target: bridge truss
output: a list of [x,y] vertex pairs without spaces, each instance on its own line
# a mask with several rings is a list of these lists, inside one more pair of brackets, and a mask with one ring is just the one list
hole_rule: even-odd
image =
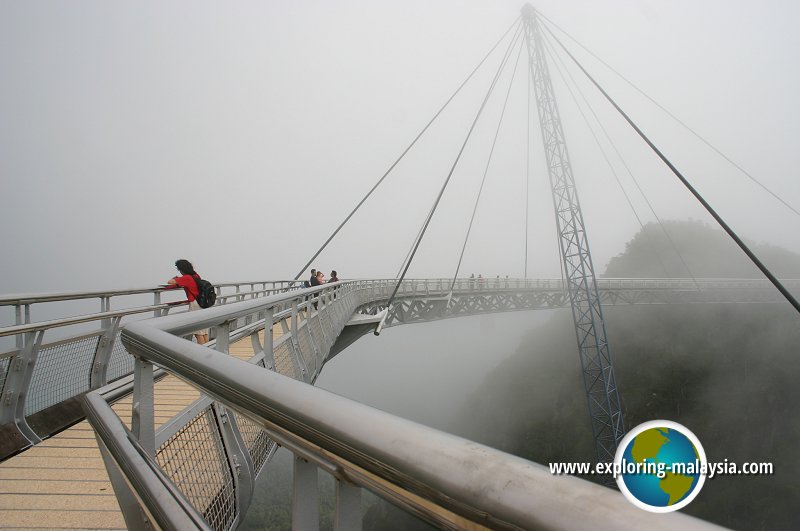
[[598,462],[613,462],[618,444],[624,434],[623,420],[610,347],[607,340],[602,308],[587,236],[562,125],[546,60],[541,31],[536,12],[530,5],[525,5],[522,15],[529,60],[529,68],[536,96],[536,100],[555,212],[564,277],[572,311]]

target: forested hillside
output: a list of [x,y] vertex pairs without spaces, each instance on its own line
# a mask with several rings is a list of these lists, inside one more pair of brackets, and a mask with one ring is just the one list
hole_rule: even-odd
[[[669,278],[680,278],[692,276],[699,278],[763,278],[761,272],[749,260],[733,240],[720,230],[699,221],[665,221],[662,226],[652,223],[647,224],[626,245],[625,251],[611,260],[602,276],[608,277]],[[779,278],[800,278],[800,257],[782,248],[745,239],[746,243],[753,251],[772,271]]]
[[[684,511],[735,529],[791,529],[800,527],[800,485],[797,481],[800,465],[796,452],[800,441],[800,386],[800,316],[787,304],[764,305],[706,305],[606,307],[604,311],[627,428],[648,420],[665,419],[685,424],[699,437],[710,461],[774,462],[775,475],[758,477],[724,476],[707,481],[700,495]],[[487,377],[482,387],[472,396],[460,420],[454,424],[462,435],[540,463],[560,461],[593,461],[595,457],[571,314],[567,309],[554,314],[548,326],[531,331],[515,355]],[[667,224],[673,240],[695,276],[735,277],[755,276],[723,233],[695,222]],[[664,276],[653,253],[656,247],[671,276],[679,276],[682,265],[667,238],[647,238],[640,232],[628,245],[626,251],[612,260],[606,273],[612,277]],[[798,277],[800,256],[775,247],[757,246],[764,258],[780,275]],[[661,230],[649,225],[644,232]]]

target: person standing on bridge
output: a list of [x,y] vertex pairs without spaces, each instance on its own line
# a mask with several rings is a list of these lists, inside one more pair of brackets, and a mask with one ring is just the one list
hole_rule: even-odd
[[[201,277],[194,271],[193,265],[187,260],[180,259],[175,262],[175,266],[181,274],[181,276],[175,276],[167,281],[167,285],[173,288],[182,287],[187,297],[189,304],[189,311],[194,311],[202,309],[201,308],[195,298],[199,295],[199,289],[196,280]],[[206,344],[209,340],[208,329],[199,330],[194,333],[196,340],[198,344]]]
[[[324,278],[324,273],[320,270],[312,270],[312,272],[317,271],[312,276],[310,280],[311,287],[319,286],[325,283]],[[318,307],[318,303],[316,300],[313,305],[316,310]],[[319,294],[315,295],[315,299],[318,299]]]
[[[331,273],[330,277],[328,281],[329,285],[331,283],[339,282],[339,280],[338,275],[336,270],[332,270]],[[334,287],[333,298],[335,299],[337,295],[338,287],[336,287],[335,289]]]

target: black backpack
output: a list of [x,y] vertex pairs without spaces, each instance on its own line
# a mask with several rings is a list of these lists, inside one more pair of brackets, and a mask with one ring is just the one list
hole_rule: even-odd
[[198,274],[194,278],[198,288],[198,294],[195,299],[201,308],[208,308],[214,305],[216,300],[216,292],[213,285],[209,281],[201,279]]

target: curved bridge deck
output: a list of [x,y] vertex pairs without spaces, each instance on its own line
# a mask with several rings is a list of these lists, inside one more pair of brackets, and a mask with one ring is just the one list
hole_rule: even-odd
[[[0,463],[0,529],[127,529],[116,497],[98,447],[94,431],[85,419],[68,429],[17,455]],[[169,421],[200,397],[197,389],[173,376],[167,375],[155,384],[155,424],[159,427]],[[128,395],[115,403],[112,407],[127,426],[131,426],[132,396]],[[254,356],[250,340],[244,339],[231,345],[230,354],[240,359],[247,360]]]
[[[265,367],[290,377],[312,383],[325,361],[375,324],[352,319],[354,314],[379,314],[384,308],[394,280],[344,282],[339,285],[290,293],[272,306],[251,299],[272,293],[283,293],[284,288],[229,295],[234,306],[209,310],[210,320],[201,327],[213,326],[224,340],[231,334],[230,354],[249,360],[260,347],[260,356],[271,359]],[[85,420],[0,464],[0,528],[71,528],[75,529],[122,528],[126,525],[91,429]],[[385,327],[475,314],[567,307],[569,302],[560,280],[459,279],[451,293],[448,278],[405,281],[392,308],[385,315]],[[781,296],[764,281],[743,280],[601,279],[597,282],[603,304],[649,304],[747,302],[751,303],[782,302]],[[0,330],[2,336],[39,334],[37,342],[26,342],[24,349],[8,351],[0,361],[5,393],[16,392],[20,401],[32,395],[29,380],[12,379],[12,372],[27,364],[36,375],[38,354],[54,347],[42,343],[42,336],[61,322],[19,324]],[[169,375],[156,383],[153,426],[157,428],[177,419],[200,396],[197,389]],[[129,428],[132,423],[132,398],[126,397],[114,404],[114,411]],[[119,341],[119,320],[102,325],[100,333]],[[271,341],[264,340],[264,308],[274,313]],[[32,302],[9,298],[4,304],[25,308]],[[113,352],[116,343],[98,343],[97,351]],[[106,307],[104,312],[91,317],[96,320],[117,316]],[[91,372],[98,362],[89,356],[85,372]],[[250,431],[247,443],[257,442],[258,431]],[[350,338],[343,338],[345,328],[353,331]],[[74,359],[64,355],[63,362],[74,364]],[[85,340],[85,333],[74,340]],[[57,340],[59,345],[72,340]]]

